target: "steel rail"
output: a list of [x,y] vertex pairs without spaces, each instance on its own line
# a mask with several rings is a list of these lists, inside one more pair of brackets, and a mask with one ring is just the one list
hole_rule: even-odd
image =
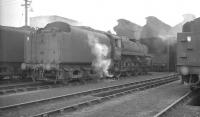
[[99,97],[96,99],[94,99],[87,101],[79,103],[64,107],[56,109],[55,109],[41,113],[40,114],[32,115],[30,116],[37,117],[44,117],[57,113],[63,113],[64,111],[67,112],[76,111],[74,110],[80,109],[84,107],[88,107],[88,106],[104,102],[105,101],[109,100],[113,98],[122,96],[128,94],[132,93],[136,91],[139,91],[151,88],[165,84],[176,80],[178,79],[164,79],[166,80],[161,79],[160,81],[156,81],[150,82],[145,85],[144,84],[139,86],[140,87],[136,87],[132,89],[129,89],[117,92],[113,94],[108,94],[101,97]]
[[189,97],[191,97],[189,96],[193,93],[191,92],[192,91],[188,92],[184,95],[178,99],[168,106],[154,116],[155,117],[162,117],[167,114],[170,110],[174,108],[182,102]]
[[9,89],[15,88],[16,87],[20,87],[32,85],[42,83],[40,82],[35,82],[37,83],[30,82],[26,82],[28,83],[23,83],[11,84],[0,86],[0,90]]
[[106,87],[94,89],[80,92],[76,93],[78,92],[75,93],[62,95],[48,98],[36,100],[27,102],[21,103],[10,105],[0,107],[0,109],[4,109],[13,108],[17,107],[31,104],[36,103],[46,102],[46,101],[59,99],[64,98],[71,99],[69,98],[84,96],[97,93],[104,91],[113,90],[119,88],[127,87],[133,85],[135,85],[147,82],[154,81],[162,79],[170,78],[174,78],[178,75],[176,74],[172,74],[174,75],[170,75],[162,77],[161,77],[145,80],[139,81],[123,84],[117,85]]
[[0,95],[12,94],[15,93],[28,91],[39,90],[43,89],[52,88],[60,87],[60,85],[57,85],[45,84],[41,82],[37,82],[35,83],[26,83],[13,85],[3,86],[0,87]]

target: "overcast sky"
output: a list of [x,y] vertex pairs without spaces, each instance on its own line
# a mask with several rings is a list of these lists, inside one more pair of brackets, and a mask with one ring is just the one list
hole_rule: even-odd
[[[29,16],[53,15],[57,15],[76,20],[80,22],[84,25],[92,27],[96,29],[107,31],[112,29],[117,23],[117,19],[123,18],[131,21],[140,25],[146,24],[145,17],[150,16],[155,16],[169,25],[173,26],[182,21],[183,20],[182,15],[188,13],[194,14],[196,17],[200,17],[200,8],[199,6],[200,0],[32,0],[31,6],[34,12],[29,12]],[[24,25],[24,9],[21,5],[25,0],[0,0],[0,24],[10,26],[20,26]]]

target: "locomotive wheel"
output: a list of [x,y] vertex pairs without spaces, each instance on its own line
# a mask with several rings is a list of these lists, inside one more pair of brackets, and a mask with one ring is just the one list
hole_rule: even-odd
[[33,82],[36,82],[36,78],[34,74],[30,74],[32,75],[30,76]]
[[184,84],[184,82],[182,78],[182,75],[177,76],[179,77],[181,85],[182,84]]
[[135,70],[132,71],[132,76],[136,76],[137,75]]
[[193,91],[196,89],[192,86],[190,86],[190,90]]
[[131,77],[132,75],[131,71],[127,71],[126,74],[127,77]]
[[190,78],[190,82],[193,83],[197,83],[199,80],[199,78],[197,74],[192,74]]
[[195,86],[190,86],[190,90],[196,92],[194,91],[198,91],[198,88],[194,87]]
[[118,80],[118,78],[119,80],[121,76],[121,72],[118,72],[114,74],[113,78]]
[[183,84],[185,83],[189,83],[189,79],[191,77],[188,75],[181,75],[181,79]]

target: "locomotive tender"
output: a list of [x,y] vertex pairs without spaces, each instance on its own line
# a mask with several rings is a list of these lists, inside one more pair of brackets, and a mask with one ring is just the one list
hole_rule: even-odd
[[189,83],[192,90],[195,89],[200,88],[200,44],[200,18],[198,18],[190,22],[185,23],[183,26],[182,32],[177,34],[177,70],[180,75],[181,75],[182,79],[182,81]]
[[18,28],[5,26],[0,26],[0,79],[7,77],[11,77],[15,76],[17,77],[22,76],[21,64],[24,62],[24,40],[27,34],[28,36],[30,31],[31,32],[32,29],[31,28],[23,27]]
[[24,41],[24,62],[20,65],[24,73],[28,74],[28,77],[31,77],[34,81],[36,80],[55,81],[64,80],[68,81],[74,79],[84,79],[102,77],[106,76],[108,77],[124,75],[135,75],[140,74],[147,73],[149,67],[151,63],[151,56],[147,52],[147,47],[144,45],[133,39],[122,38],[107,32],[100,31],[92,29],[88,27],[74,26],[61,22],[52,22],[54,23],[47,24],[47,26],[34,31],[31,31]]

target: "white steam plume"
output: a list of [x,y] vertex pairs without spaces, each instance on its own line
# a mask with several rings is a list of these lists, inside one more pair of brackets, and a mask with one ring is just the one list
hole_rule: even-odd
[[110,48],[105,44],[100,43],[98,38],[96,37],[92,34],[88,34],[88,42],[91,48],[92,55],[93,54],[95,55],[95,59],[92,64],[95,68],[98,73],[99,73],[101,77],[106,76],[111,77],[113,76],[109,74],[108,70],[111,63],[111,59],[109,58],[108,57],[110,50]]

